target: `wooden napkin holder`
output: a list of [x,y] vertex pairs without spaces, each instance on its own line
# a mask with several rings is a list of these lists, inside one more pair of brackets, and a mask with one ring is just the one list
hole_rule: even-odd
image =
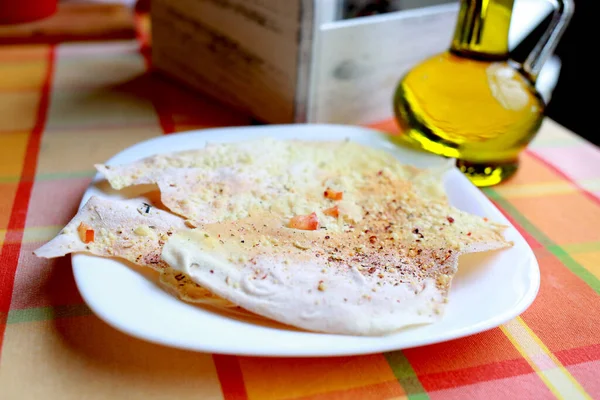
[[359,124],[379,121],[393,116],[391,105],[394,88],[400,78],[409,68],[425,58],[448,48],[456,20],[457,4],[444,4],[344,20],[335,20],[332,15],[336,0],[153,0],[151,10],[152,32],[152,62],[154,68],[200,91],[247,112],[266,123],[328,123]]

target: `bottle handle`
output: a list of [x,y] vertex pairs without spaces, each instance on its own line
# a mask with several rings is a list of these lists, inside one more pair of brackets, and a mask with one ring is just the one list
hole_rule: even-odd
[[551,20],[549,26],[526,59],[522,66],[523,70],[532,82],[535,82],[541,69],[550,56],[552,55],[560,39],[564,33],[573,14],[574,8],[573,0],[547,0],[553,5],[554,9],[553,15]]

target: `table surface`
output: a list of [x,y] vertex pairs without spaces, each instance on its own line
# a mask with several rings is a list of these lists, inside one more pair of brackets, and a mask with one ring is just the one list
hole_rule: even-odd
[[84,304],[75,286],[69,257],[48,261],[34,257],[31,251],[52,237],[75,213],[81,196],[94,174],[92,165],[139,141],[159,135],[199,128],[250,124],[249,118],[147,73],[147,50],[137,42],[115,42],[111,43],[0,47],[0,399],[105,399],[109,398],[180,399],[413,399],[600,398],[600,150],[548,119],[522,160],[520,171],[510,182],[484,191],[527,238],[539,261],[542,277],[540,292],[532,306],[519,317],[498,328],[466,338],[420,348],[358,357],[299,359],[270,359],[193,353],[150,344],[124,334],[101,322]]

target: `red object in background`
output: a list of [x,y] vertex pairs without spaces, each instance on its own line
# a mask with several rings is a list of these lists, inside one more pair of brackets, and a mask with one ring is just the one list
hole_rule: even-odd
[[0,24],[12,24],[23,23],[38,20],[50,16],[56,12],[58,0],[0,0]]

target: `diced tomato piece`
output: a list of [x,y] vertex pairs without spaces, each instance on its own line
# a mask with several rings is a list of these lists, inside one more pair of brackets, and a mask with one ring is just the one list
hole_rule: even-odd
[[94,241],[95,232],[92,228],[82,222],[78,227],[78,233],[81,240],[85,243],[89,243]]
[[339,216],[339,210],[337,204],[336,206],[326,209],[322,212],[326,215],[336,218]]
[[324,197],[334,200],[342,200],[343,196],[343,192],[334,191],[329,188],[327,188],[324,192]]
[[288,225],[290,228],[304,230],[316,230],[319,228],[319,224],[317,216],[315,212],[308,215],[298,216],[291,218]]

